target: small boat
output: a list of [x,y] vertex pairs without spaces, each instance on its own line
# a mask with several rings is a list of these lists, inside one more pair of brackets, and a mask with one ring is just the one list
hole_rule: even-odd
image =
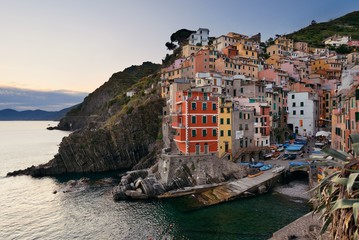
[[277,173],[281,172],[286,168],[283,166],[279,166],[275,167],[272,171],[273,173]]
[[257,172],[259,173],[249,174],[248,175],[249,178],[253,178],[258,176],[264,173],[261,171]]
[[257,163],[248,165],[252,168],[259,168],[264,166],[264,163],[263,162],[259,162]]
[[260,170],[261,171],[266,171],[271,169],[272,167],[272,165],[270,164],[266,164],[259,168]]
[[290,162],[289,165],[290,167],[301,166],[306,166],[310,164],[307,162]]

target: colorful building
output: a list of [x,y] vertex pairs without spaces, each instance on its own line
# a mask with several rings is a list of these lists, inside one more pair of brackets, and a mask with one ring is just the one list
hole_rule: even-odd
[[218,97],[213,95],[210,87],[203,87],[201,88],[193,88],[189,90],[181,91],[176,92],[175,112],[172,116],[172,127],[175,131],[174,141],[176,144],[179,151],[183,154],[189,155],[218,153]]
[[219,133],[218,140],[218,155],[221,159],[226,154],[228,154],[228,159],[232,159],[232,139],[233,135],[232,128],[232,120],[233,106],[232,101],[230,98],[220,97],[219,100],[218,117],[219,121],[218,128]]
[[205,28],[199,28],[196,32],[191,34],[188,39],[190,45],[197,45],[204,46],[208,45],[209,37],[209,29]]

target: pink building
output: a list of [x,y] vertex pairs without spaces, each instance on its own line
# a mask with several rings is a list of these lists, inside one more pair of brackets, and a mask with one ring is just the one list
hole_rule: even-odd
[[258,73],[258,79],[266,81],[268,83],[273,83],[276,85],[285,85],[286,81],[287,83],[289,79],[289,76],[287,72],[280,69],[266,69],[259,72]]
[[359,45],[359,40],[353,40],[348,42],[348,46],[353,46],[358,47]]
[[281,64],[281,70],[282,70],[288,73],[289,76],[295,79],[299,80],[300,78],[297,70],[295,66],[292,62],[286,62]]

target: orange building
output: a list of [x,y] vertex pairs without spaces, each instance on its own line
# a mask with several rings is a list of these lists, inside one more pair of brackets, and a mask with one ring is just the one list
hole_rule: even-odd
[[310,68],[312,73],[317,73],[321,75],[323,77],[329,79],[340,79],[341,73],[341,67],[342,65],[339,60],[335,59],[325,58],[321,58],[319,59],[315,59],[315,60],[311,62],[311,68]]
[[199,87],[188,90],[176,92],[175,106],[175,110],[172,116],[172,128],[176,130],[174,140],[180,152],[184,154],[194,155],[195,154],[203,154],[218,153],[218,96],[213,96],[209,89]]

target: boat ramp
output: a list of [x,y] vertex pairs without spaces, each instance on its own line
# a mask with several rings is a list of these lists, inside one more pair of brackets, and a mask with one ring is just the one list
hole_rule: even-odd
[[[159,198],[170,198],[175,197],[186,196],[190,197],[192,201],[191,205],[194,207],[201,207],[215,205],[224,202],[230,201],[235,199],[253,195],[257,193],[261,193],[265,192],[269,189],[281,179],[281,177],[287,168],[281,167],[282,171],[278,171],[272,170],[265,171],[260,175],[253,178],[246,177],[238,180],[227,182],[218,185],[206,185],[186,188],[179,190],[171,191],[159,196]],[[277,165],[272,169],[277,169],[282,165]]]

